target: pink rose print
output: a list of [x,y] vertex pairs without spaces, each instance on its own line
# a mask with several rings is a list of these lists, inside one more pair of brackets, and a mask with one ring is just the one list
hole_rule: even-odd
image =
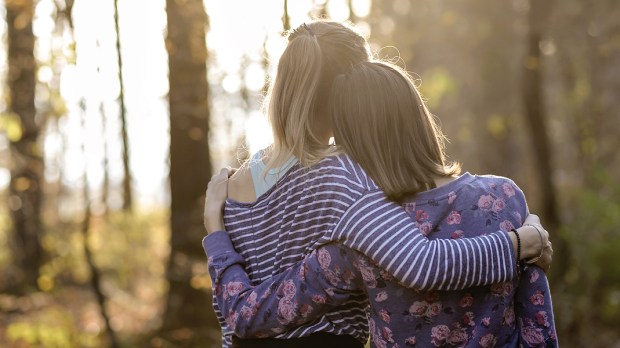
[[255,303],[256,305],[257,293],[254,291],[252,291],[248,297],[247,304],[251,306],[253,306]]
[[448,204],[452,204],[457,197],[457,196],[454,191],[453,191],[448,194]]
[[539,277],[539,272],[536,270],[535,270],[531,273],[530,278],[530,283],[533,283],[537,281]]
[[241,316],[245,321],[249,321],[251,319],[252,315],[252,311],[249,307],[245,306],[243,306],[240,312]]
[[387,281],[391,281],[394,280],[394,277],[388,272],[382,269],[380,271],[380,275],[383,279]]
[[440,325],[433,327],[431,330],[431,335],[432,341],[435,346],[441,346],[448,337],[450,333],[450,330],[448,326],[444,325]]
[[514,308],[511,306],[507,306],[509,307],[506,307],[503,313],[503,324],[505,324],[509,326],[509,327],[513,327],[515,322],[515,315]]
[[287,280],[281,285],[282,292],[286,298],[291,298],[295,295],[296,291],[296,287],[293,281],[291,280]]
[[497,339],[493,334],[489,333],[485,335],[480,339],[479,343],[482,348],[490,348],[494,347],[497,341]]
[[544,305],[544,297],[541,291],[539,289],[535,294],[530,297],[530,302],[534,305]]
[[416,345],[417,341],[416,342],[416,337],[414,336],[412,337],[408,337],[405,341],[406,344],[410,346],[412,346]]
[[277,313],[278,313],[278,321],[284,325],[290,323],[294,320],[295,316],[295,305],[291,300],[287,298],[282,298],[279,302]]
[[416,213],[416,220],[417,222],[421,222],[428,219],[429,217],[427,213],[423,210],[417,210]]
[[518,212],[513,212],[513,215],[518,225],[520,225],[524,222],[523,221],[521,214]]
[[511,221],[508,220],[504,220],[504,221],[500,223],[500,229],[505,232],[507,232],[514,228],[514,226]]
[[419,225],[419,228],[422,233],[422,234],[427,235],[431,232],[432,228],[432,227],[431,223],[427,222],[426,222]]
[[452,239],[456,239],[463,238],[464,236],[464,232],[461,230],[457,230],[453,232],[452,231],[451,237]]
[[439,302],[433,302],[428,308],[425,314],[428,317],[432,317],[436,316],[441,312],[442,308],[442,304]]
[[324,275],[326,279],[330,282],[330,284],[335,286],[339,283],[340,279],[340,278],[336,273],[329,269],[324,269]]
[[331,262],[331,257],[328,251],[324,249],[319,249],[318,252],[318,261],[320,265],[323,270],[328,269],[329,266]]
[[486,317],[482,319],[482,324],[484,327],[488,327],[490,324],[490,317]]
[[504,193],[507,197],[511,197],[515,195],[515,191],[514,186],[510,183],[505,183],[502,185],[502,189]]
[[473,303],[473,296],[470,294],[468,293],[464,296],[463,296],[459,302],[459,306],[463,308],[470,307]]
[[409,309],[409,313],[415,316],[421,316],[426,313],[428,307],[428,303],[424,301],[425,302],[420,301],[416,301],[411,305]]
[[372,335],[371,337],[375,346],[378,348],[387,348],[387,343],[378,335]]
[[495,283],[491,285],[491,292],[496,296],[506,297],[511,295],[513,290],[513,285],[509,282],[502,282],[498,283]]
[[452,225],[461,223],[461,218],[460,214],[456,211],[452,211],[446,219],[448,224]]
[[548,321],[548,316],[546,311],[538,311],[536,314],[536,323],[545,327],[549,327],[550,325],[550,323]]
[[225,320],[231,330],[235,330],[237,322],[239,316],[237,312],[231,312],[230,315],[225,318]]
[[390,314],[387,310],[383,309],[381,310],[380,310],[378,314],[382,319],[385,322],[389,324],[391,319]]
[[478,202],[478,207],[481,209],[489,210],[492,207],[494,199],[493,198],[491,195],[481,195]]
[[326,303],[326,296],[322,295],[313,295],[312,298],[313,303],[322,304]]
[[414,202],[406,202],[408,203],[404,203],[403,205],[406,212],[411,213],[415,211],[416,203]]
[[542,329],[533,327],[524,327],[521,331],[521,333],[525,341],[531,346],[535,346],[543,343],[544,341],[544,337],[542,333]]
[[468,340],[469,336],[468,335],[465,331],[465,329],[455,329],[450,332],[450,333],[446,341],[449,344],[455,346],[460,345],[464,343]]
[[392,330],[387,327],[383,327],[382,331],[382,335],[385,340],[390,343],[394,343]]
[[493,202],[492,211],[496,212],[500,212],[501,211],[505,208],[506,205],[503,199],[498,199]]
[[229,282],[229,283],[225,285],[226,292],[228,295],[229,296],[233,296],[238,295],[241,291],[243,287],[243,284],[240,282]]
[[367,265],[366,261],[360,259],[359,258],[355,264],[356,268],[358,269],[362,276],[362,279],[366,282],[368,287],[371,288],[375,288],[377,283],[376,282],[375,274],[374,273],[373,268]]
[[462,319],[462,323],[467,326],[475,326],[474,320],[474,316],[473,312],[467,312],[463,315]]
[[375,301],[378,302],[382,302],[388,299],[388,295],[386,291],[381,291],[375,295]]

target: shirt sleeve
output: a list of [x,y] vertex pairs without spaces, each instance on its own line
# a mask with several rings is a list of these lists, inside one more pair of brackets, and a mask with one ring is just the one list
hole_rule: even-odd
[[558,347],[558,343],[555,326],[552,303],[549,286],[545,273],[538,266],[529,266],[523,271],[515,296],[515,314],[518,326],[520,344],[524,347]]
[[404,286],[421,290],[457,290],[479,285],[485,285],[516,279],[516,263],[512,243],[507,233],[499,231],[483,236],[453,240],[444,239],[430,240],[421,231],[412,219],[401,206],[387,200],[384,193],[378,189],[368,192],[353,204],[345,213],[333,231],[333,239],[366,255],[400,281]]
[[222,230],[209,235],[203,239],[203,246],[208,257],[209,272],[212,280],[215,301],[225,320],[227,328],[240,338],[273,336],[317,318],[346,301],[354,294],[362,290],[362,281],[357,275],[351,261],[353,252],[335,244],[330,244],[315,250],[294,266],[256,285],[252,284],[244,268],[244,259],[235,251],[227,233]]

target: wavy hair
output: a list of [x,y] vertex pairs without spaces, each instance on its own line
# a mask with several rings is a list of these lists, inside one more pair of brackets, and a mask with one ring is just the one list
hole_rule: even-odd
[[390,63],[375,61],[356,64],[351,71],[336,78],[333,87],[333,94],[330,110],[336,145],[362,166],[368,174],[386,194],[389,199],[400,202],[411,195],[436,187],[434,178],[452,176],[460,173],[460,164],[447,162],[445,151],[445,136],[441,131],[433,115],[429,112],[411,78],[403,69]]

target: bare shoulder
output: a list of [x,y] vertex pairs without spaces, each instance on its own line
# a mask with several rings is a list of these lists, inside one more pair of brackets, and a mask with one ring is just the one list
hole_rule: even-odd
[[256,199],[256,195],[252,179],[251,173],[248,166],[248,163],[246,162],[231,176],[228,182],[228,197],[234,200],[241,202],[254,202]]

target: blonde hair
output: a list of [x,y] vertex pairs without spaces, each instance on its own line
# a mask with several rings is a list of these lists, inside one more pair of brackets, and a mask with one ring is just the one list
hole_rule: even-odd
[[369,60],[370,55],[368,45],[365,39],[351,27],[342,23],[326,21],[317,21],[304,24],[290,32],[287,46],[279,61],[276,76],[270,88],[266,100],[267,114],[272,127],[274,142],[266,167],[270,169],[294,155],[298,158],[302,166],[308,167],[314,165],[324,157],[333,153],[334,147],[328,145],[325,140],[330,136],[318,133],[322,129],[329,129],[329,118],[327,114],[327,106],[333,80],[336,76],[345,72],[354,64]]
[[434,118],[424,103],[410,76],[403,69],[388,63],[375,61],[356,64],[349,73],[340,76],[334,81],[330,111],[336,144],[363,167],[367,173],[381,188],[389,199],[400,202],[409,196],[436,187],[434,179],[438,177],[447,177],[460,173],[460,164],[448,162],[445,155],[445,138]]

